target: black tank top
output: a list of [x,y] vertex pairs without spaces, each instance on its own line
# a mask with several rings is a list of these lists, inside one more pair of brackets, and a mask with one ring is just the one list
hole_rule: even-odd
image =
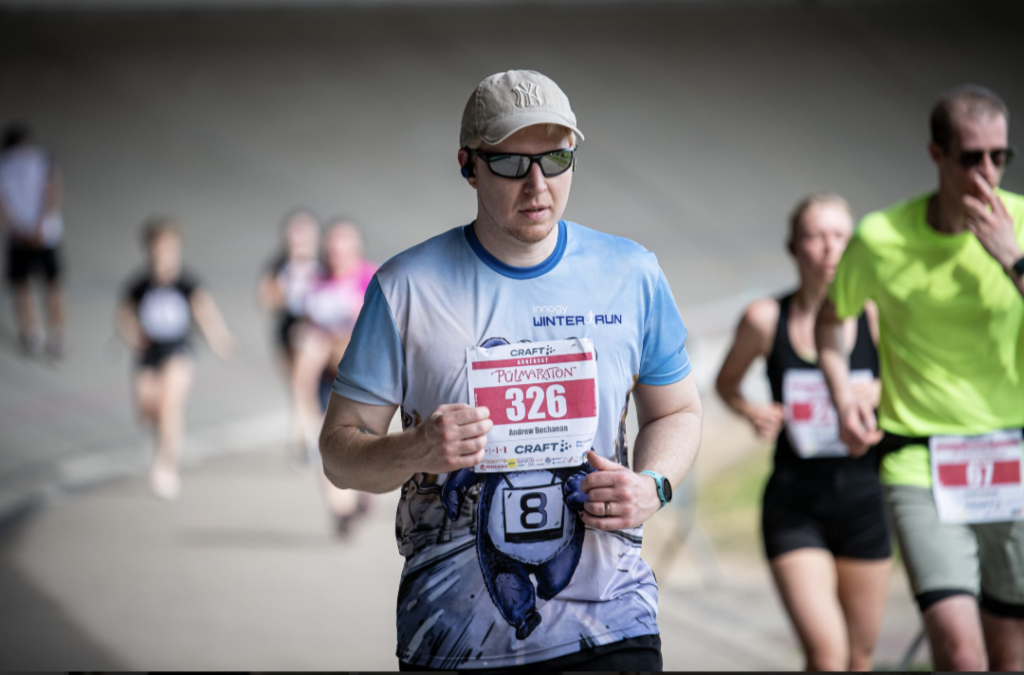
[[[800,457],[792,446],[784,425],[778,436],[774,458],[775,472],[793,473],[811,480],[822,478],[836,472],[862,474],[876,480],[880,457],[874,447],[860,458],[840,457],[804,459]],[[779,299],[780,310],[772,350],[767,359],[767,375],[771,386],[773,401],[783,403],[783,379],[786,371],[794,369],[816,370],[818,366],[801,358],[795,351],[789,338],[788,327],[790,305],[794,294],[790,294]],[[878,358],[865,314],[861,313],[857,321],[857,338],[849,359],[850,370],[870,370],[877,378],[879,373]]]

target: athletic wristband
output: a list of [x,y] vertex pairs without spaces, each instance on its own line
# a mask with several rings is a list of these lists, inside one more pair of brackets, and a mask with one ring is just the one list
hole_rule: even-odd
[[1014,263],[1011,267],[1012,276],[1019,277],[1024,275],[1024,257],[1022,257]]

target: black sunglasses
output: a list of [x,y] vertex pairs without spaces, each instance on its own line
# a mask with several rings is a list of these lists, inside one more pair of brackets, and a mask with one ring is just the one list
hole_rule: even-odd
[[1004,148],[994,149],[987,151],[983,150],[961,151],[957,157],[958,163],[965,169],[973,168],[982,162],[986,153],[994,165],[998,168],[1002,168],[1011,164],[1015,156],[1015,147],[1009,146]]
[[466,148],[470,153],[479,157],[486,163],[493,174],[504,178],[521,178],[526,176],[534,163],[539,163],[542,174],[546,177],[554,177],[564,173],[575,166],[574,154],[575,147],[565,149],[555,150],[546,153],[535,155],[512,153],[487,153]]

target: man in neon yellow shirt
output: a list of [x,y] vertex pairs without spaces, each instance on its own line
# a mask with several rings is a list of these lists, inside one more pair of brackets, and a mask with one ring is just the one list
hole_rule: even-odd
[[[855,456],[884,439],[881,475],[889,510],[927,631],[936,670],[1022,670],[1024,661],[1024,486],[1021,482],[1021,430],[1024,414],[1024,197],[997,188],[1014,154],[1008,143],[1008,109],[998,96],[985,88],[969,85],[948,92],[932,109],[930,154],[939,174],[939,189],[864,217],[844,254],[816,327],[820,363],[839,413],[842,438]],[[878,414],[855,400],[850,387],[840,321],[860,313],[866,300],[875,302],[879,310],[882,393]]]

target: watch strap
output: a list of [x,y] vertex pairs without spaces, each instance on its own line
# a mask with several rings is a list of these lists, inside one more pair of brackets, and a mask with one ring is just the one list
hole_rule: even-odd
[[664,494],[663,483],[665,479],[662,475],[650,470],[644,470],[639,473],[653,478],[655,482],[658,496],[661,503],[661,508],[667,505],[669,501]]

